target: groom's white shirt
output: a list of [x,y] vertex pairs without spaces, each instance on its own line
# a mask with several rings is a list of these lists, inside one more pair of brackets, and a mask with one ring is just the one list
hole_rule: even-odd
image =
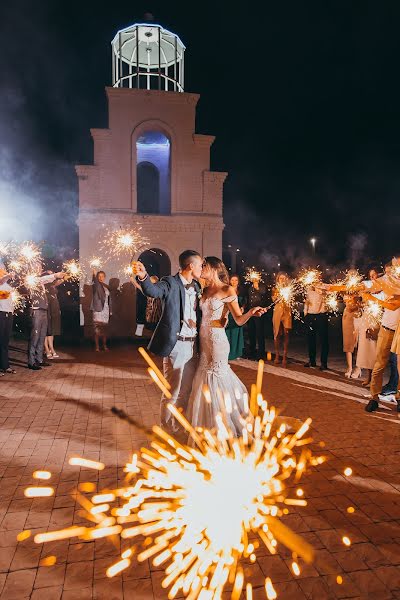
[[[196,320],[197,320],[196,313],[196,290],[192,287],[188,289],[185,288],[185,306],[182,326],[180,331],[180,335],[186,337],[193,337],[197,335]],[[184,286],[188,285],[189,283],[180,273],[179,275],[180,279]]]

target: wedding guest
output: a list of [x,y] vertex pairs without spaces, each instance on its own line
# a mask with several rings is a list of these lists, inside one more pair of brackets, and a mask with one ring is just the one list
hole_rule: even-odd
[[[374,327],[372,323],[366,307],[366,302],[361,306],[361,317],[355,321],[357,337],[357,348],[356,367],[352,373],[351,378],[356,379],[360,378],[364,369],[368,374],[362,385],[369,386],[371,379],[372,370],[375,364],[377,341],[379,329],[379,325]],[[377,269],[371,268],[368,274],[368,280],[364,282],[366,286],[370,282],[375,281],[378,277]],[[384,299],[383,294],[381,298]]]
[[[243,328],[237,324],[230,312],[229,311],[228,322],[226,332],[230,346],[230,350],[228,360],[234,360],[243,356],[244,338]],[[245,312],[246,298],[241,289],[239,275],[233,274],[230,278],[230,285],[233,287],[238,298],[238,303],[242,314]]]
[[304,367],[316,367],[317,343],[318,338],[320,345],[320,371],[328,370],[329,342],[329,323],[325,300],[326,300],[326,295],[325,291],[314,286],[310,286],[307,291],[304,306],[304,320],[307,327],[308,349],[309,360],[305,363]]
[[63,272],[53,273],[46,271],[38,279],[38,286],[31,294],[31,327],[30,338],[28,346],[28,368],[32,370],[39,370],[45,366],[51,366],[48,362],[43,359],[44,347],[48,324],[48,302],[45,287],[45,285],[53,282],[59,279],[63,279],[67,275]]
[[59,279],[51,283],[46,286],[46,290],[48,305],[48,321],[47,334],[45,340],[45,350],[47,358],[50,359],[59,358],[59,357],[54,348],[54,337],[61,335],[61,314],[57,288],[63,281]]
[[[397,367],[397,358],[396,353],[390,352],[389,363],[389,379],[387,383],[382,387],[381,396],[389,396],[398,394],[399,380],[399,373]],[[398,317],[400,320],[400,309],[398,309]]]
[[[343,300],[345,304],[345,308],[342,317],[342,327],[343,349],[346,359],[347,369],[344,377],[351,378],[353,370],[353,354],[357,345],[357,330],[361,313],[361,298],[357,293],[356,289],[349,292],[346,286],[342,284],[318,284],[319,289],[327,291],[335,291],[343,293]],[[348,276],[358,275],[357,271],[353,269],[348,271]],[[365,289],[365,285],[361,285],[361,289]]]
[[91,309],[93,316],[95,351],[100,352],[100,339],[101,339],[104,351],[108,351],[107,341],[109,320],[112,313],[112,306],[109,286],[105,283],[106,275],[102,270],[97,272],[93,268],[92,287],[92,300],[90,309]]
[[[252,317],[247,324],[247,328],[249,339],[249,358],[265,358],[265,326],[264,315],[258,318]],[[266,290],[265,285],[258,280],[253,280],[248,291],[246,302],[247,310],[260,306],[261,307],[266,307]]]
[[[391,349],[395,333],[400,321],[400,295],[389,300],[381,300],[369,293],[364,293],[363,297],[365,301],[373,301],[383,307],[384,311],[377,341],[376,357],[371,377],[370,388],[371,398],[365,409],[368,413],[377,410],[379,403],[379,396],[383,390],[382,386],[384,373],[390,357],[394,354],[394,361],[392,357],[392,368],[395,367],[395,373],[397,370],[397,357],[395,353],[391,353]],[[395,395],[397,393],[398,381],[398,376],[396,382],[396,377],[392,374],[388,384],[393,386]]]
[[[161,317],[162,311],[162,304],[160,298],[155,298],[147,297],[146,300],[145,321],[147,329],[154,331]],[[155,275],[150,276],[150,280],[153,284],[157,283],[160,279]]]
[[284,272],[279,272],[276,276],[276,284],[272,291],[272,299],[275,304],[274,306],[272,319],[275,351],[275,364],[279,364],[280,360],[280,340],[283,335],[283,349],[282,366],[287,367],[287,356],[289,341],[289,335],[292,328],[292,314],[290,306],[279,295],[279,288],[282,287],[288,286],[290,282],[288,274]]
[[10,367],[9,356],[9,342],[12,330],[14,305],[11,294],[13,289],[9,283],[13,274],[7,272],[3,264],[0,264],[0,377],[4,376],[7,372],[15,375],[16,371]]

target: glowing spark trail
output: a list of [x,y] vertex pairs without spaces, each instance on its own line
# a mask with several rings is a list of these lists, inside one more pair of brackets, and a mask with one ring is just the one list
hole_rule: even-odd
[[384,311],[383,307],[378,304],[372,300],[368,300],[363,309],[365,313],[367,318],[368,326],[373,329],[377,329],[381,323]]
[[25,264],[28,269],[40,270],[41,268],[42,260],[40,248],[32,242],[25,242],[19,249],[19,261]]
[[140,226],[136,229],[128,228],[122,228],[122,227],[116,230],[106,232],[102,245],[102,250],[111,258],[119,257],[122,255],[127,255],[131,257],[140,249],[144,246],[148,245],[148,239],[142,236],[140,232]]
[[63,265],[63,270],[68,276],[70,280],[76,281],[78,282],[83,276],[83,271],[78,261],[77,261],[73,259],[72,260],[64,262]]
[[336,314],[337,314],[339,306],[339,303],[337,295],[334,291],[333,293],[331,293],[327,294],[325,302],[327,308],[329,313],[330,312]]
[[306,288],[312,286],[316,284],[320,281],[321,275],[321,271],[312,268],[308,268],[301,272],[298,277],[297,280],[302,286]]
[[254,268],[256,267],[246,268],[246,273],[244,278],[246,282],[250,283],[257,282],[261,282],[262,280],[262,273]]

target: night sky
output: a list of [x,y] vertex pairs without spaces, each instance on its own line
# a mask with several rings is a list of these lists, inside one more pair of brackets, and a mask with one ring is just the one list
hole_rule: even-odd
[[250,262],[261,256],[259,263],[271,269],[279,262],[291,269],[310,258],[310,236],[318,237],[316,259],[321,263],[366,265],[378,258],[380,263],[399,251],[400,139],[400,3],[361,1],[265,2],[263,8],[248,3],[208,2],[117,2],[18,0],[0,6],[0,222],[9,229],[20,228],[19,234],[45,239],[66,246],[76,246],[77,187],[73,164],[92,162],[92,146],[89,127],[107,127],[107,110],[104,88],[111,80],[110,43],[116,31],[142,19],[147,10],[154,14],[156,22],[177,33],[185,44],[185,91],[201,93],[197,116],[197,132],[217,135],[212,151],[212,170],[229,171],[224,194],[225,244],[233,243]]

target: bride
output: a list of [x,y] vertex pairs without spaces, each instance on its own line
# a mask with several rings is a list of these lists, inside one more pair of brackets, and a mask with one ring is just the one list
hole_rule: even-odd
[[[200,301],[200,306],[202,314],[200,329],[200,361],[193,380],[192,389],[187,409],[187,417],[192,426],[211,429],[216,427],[216,416],[221,413],[225,415],[225,424],[237,435],[241,435],[243,426],[242,417],[246,417],[248,408],[245,398],[247,391],[244,385],[231,369],[228,361],[228,357],[230,349],[225,327],[229,310],[238,325],[242,326],[252,317],[259,317],[264,314],[265,309],[258,307],[252,308],[243,315],[234,288],[229,285],[229,277],[224,263],[216,257],[207,257],[204,261],[201,277],[207,283]],[[210,393],[203,394],[208,389]]]

